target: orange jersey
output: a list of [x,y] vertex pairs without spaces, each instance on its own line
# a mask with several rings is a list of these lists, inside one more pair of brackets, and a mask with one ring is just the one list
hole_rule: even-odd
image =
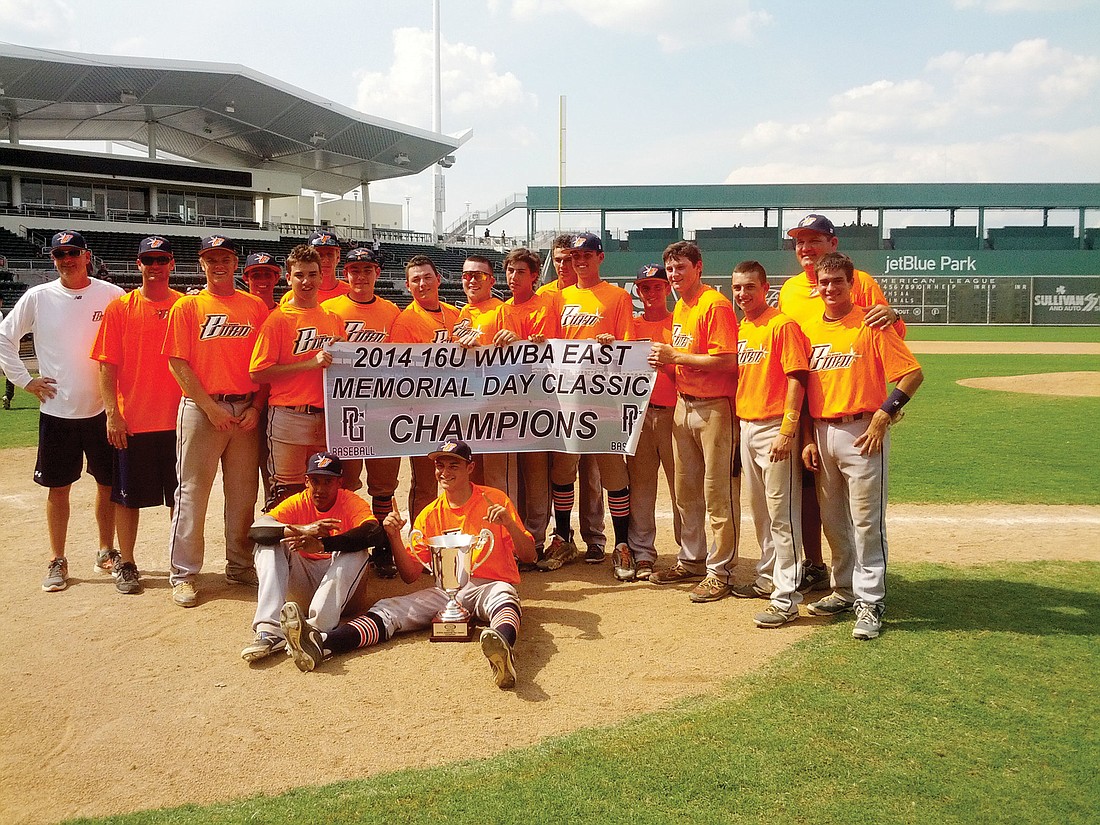
[[[348,294],[350,288],[346,282],[338,279],[337,278],[336,285],[333,289],[326,289],[318,287],[316,291],[319,305],[326,301]],[[293,290],[289,290],[280,298],[279,305],[287,305],[293,294]]]
[[854,306],[852,311],[839,321],[827,321],[822,317],[807,323],[803,328],[810,345],[810,371],[807,386],[810,413],[815,418],[831,418],[873,411],[881,407],[887,397],[887,382],[893,383],[920,367],[902,338],[892,329],[880,330],[863,326],[864,308]]
[[414,300],[395,320],[390,331],[390,343],[419,344],[446,343],[451,341],[451,333],[458,319],[459,311],[455,306],[441,301],[439,311],[433,312],[424,309]]
[[559,294],[563,288],[560,284],[560,280],[556,279],[541,286],[536,292],[537,295],[548,295]]
[[[713,287],[705,285],[694,303],[689,304],[682,297],[677,301],[673,313],[672,347],[682,352],[713,355],[737,352],[738,323],[731,302]],[[676,365],[676,388],[678,392],[703,398],[734,397],[736,393],[737,372],[714,371]]]
[[[290,304],[283,304],[273,310],[262,326],[254,348],[249,366],[250,372],[258,372],[277,364],[292,364],[312,360],[325,346],[344,338],[344,322],[336,315],[320,307],[303,309]],[[324,400],[322,368],[318,368],[276,378],[270,384],[269,406],[323,405]]]
[[350,343],[385,343],[389,341],[389,333],[394,321],[401,312],[400,308],[392,302],[377,295],[368,303],[357,303],[346,294],[326,301],[321,306],[344,320],[346,340]]
[[175,430],[181,390],[168,368],[168,359],[162,352],[170,309],[182,294],[172,289],[165,301],[151,302],[143,296],[139,288],[111,302],[106,308],[91,353],[92,360],[117,365],[117,405],[130,433],[139,433]]
[[809,344],[798,325],[774,308],[769,307],[753,321],[745,317],[739,325],[738,342],[738,381],[736,401],[736,411],[739,418],[750,420],[763,420],[781,416],[784,412],[789,374],[799,371],[808,371]]
[[[634,317],[634,328],[635,340],[646,340],[672,344],[672,315],[668,314],[662,321],[648,321],[641,315]],[[658,368],[650,401],[653,404],[668,407],[676,405],[676,389],[673,377],[663,368]]]
[[249,377],[249,363],[255,342],[268,311],[262,300],[250,294],[238,291],[227,297],[216,296],[204,289],[196,295],[184,295],[173,305],[168,318],[168,329],[162,350],[164,355],[187,361],[208,395],[254,393],[259,388]]
[[500,325],[524,340],[528,340],[534,335],[541,335],[548,339],[561,338],[560,313],[561,315],[560,294],[557,290],[549,290],[545,287],[521,305],[516,305],[513,298],[506,301],[500,311]]
[[415,520],[409,550],[426,564],[430,564],[430,552],[425,541],[429,538],[446,534],[463,533],[477,537],[486,528],[493,536],[492,547],[473,556],[472,563],[476,570],[471,574],[475,577],[517,584],[520,579],[515,557],[515,546],[507,529],[502,525],[489,522],[486,516],[491,503],[503,506],[513,520],[523,525],[511,500],[499,489],[474,484],[472,496],[462,506],[454,507],[449,504],[444,493],[421,511]]
[[500,329],[498,321],[498,309],[503,305],[502,301],[494,296],[489,298],[477,304],[468,303],[462,307],[452,332],[454,340],[465,339],[470,339],[481,345],[491,344],[496,331]]
[[[284,500],[271,509],[267,515],[286,525],[304,525],[311,524],[321,519],[336,519],[341,523],[334,534],[343,534],[356,527],[369,522],[377,523],[370,506],[366,501],[351,491],[340,489],[337,494],[336,501],[330,509],[324,512],[318,511],[308,490],[300,492]],[[304,557],[318,559],[331,557],[331,553],[301,553]]]
[[576,285],[564,288],[560,293],[561,309],[560,321],[562,338],[573,340],[593,339],[602,334],[610,334],[617,340],[631,340],[633,336],[633,305],[631,297],[624,289],[605,281],[601,281],[589,290]]
[[[815,318],[820,319],[824,312],[824,302],[819,296],[816,280],[812,281],[807,273],[803,271],[785,282],[779,292],[778,309],[801,326],[805,320]],[[853,304],[857,307],[868,308],[875,305],[889,305],[883,292],[872,276],[862,270],[855,270],[851,294]],[[906,326],[900,318],[894,325],[895,331],[904,338],[906,333]]]

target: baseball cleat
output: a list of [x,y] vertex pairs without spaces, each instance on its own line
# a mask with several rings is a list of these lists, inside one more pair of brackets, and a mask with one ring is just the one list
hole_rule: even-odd
[[308,624],[302,614],[300,607],[294,602],[286,602],[280,612],[280,623],[285,639],[286,646],[299,670],[303,672],[311,672],[325,659],[320,632]]
[[811,615],[818,616],[830,616],[837,615],[852,610],[855,605],[834,593],[818,601],[807,605],[807,610]]
[[653,572],[649,578],[650,582],[658,585],[687,582],[700,580],[704,578],[703,574],[690,572],[678,562],[674,567],[663,570]]
[[826,590],[830,588],[830,575],[828,567],[824,565],[816,565],[808,563],[804,565],[801,580],[797,590],[804,594],[815,591]]
[[717,601],[729,595],[733,589],[729,585],[712,575],[707,575],[689,594],[689,600],[695,603],[705,603]]
[[197,590],[191,581],[183,581],[173,586],[172,591],[172,600],[176,605],[187,608],[193,607],[197,605]]
[[773,628],[782,626],[799,618],[799,613],[797,607],[789,612],[783,610],[775,604],[769,604],[765,610],[754,617],[754,624],[759,628]]
[[637,570],[632,550],[624,543],[619,543],[615,548],[612,555],[613,573],[617,580],[625,582],[634,580]]
[[487,628],[481,633],[480,640],[482,651],[490,663],[497,686],[503,690],[515,687],[516,677],[514,662],[514,655],[511,647],[499,632],[492,628]]
[[546,555],[536,563],[537,569],[544,572],[553,571],[575,560],[578,554],[575,544],[556,535],[552,535],[546,551]]
[[732,587],[731,591],[732,595],[738,598],[753,598],[770,599],[772,590],[761,588],[754,582],[746,584]]
[[260,631],[255,634],[253,641],[242,650],[240,655],[243,660],[250,663],[261,660],[277,652],[285,650],[286,646],[286,640],[268,631]]
[[231,572],[226,571],[225,576],[227,583],[231,584],[257,587],[259,582],[257,573],[254,568],[245,568]]

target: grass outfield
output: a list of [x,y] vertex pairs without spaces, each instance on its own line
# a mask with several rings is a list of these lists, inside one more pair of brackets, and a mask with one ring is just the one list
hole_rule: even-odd
[[1035,327],[1018,325],[986,326],[908,325],[906,339],[916,341],[967,341],[1079,343],[1100,342],[1100,326],[1084,327]]
[[899,566],[888,579],[891,593],[884,634],[871,644],[852,641],[850,618],[820,630],[761,673],[730,683],[722,692],[611,728],[585,731],[491,759],[421,771],[407,771],[203,808],[189,807],[81,822],[150,823],[359,822],[513,823],[522,822],[664,823],[669,822],[1094,822],[1100,802],[1094,767],[1100,763],[1100,705],[1094,679],[1100,668],[1100,564],[1047,562],[962,568],[926,564]]
[[8,411],[0,410],[0,449],[15,447],[31,446],[37,443],[38,429],[38,401],[28,393],[17,389],[14,396],[12,409]]

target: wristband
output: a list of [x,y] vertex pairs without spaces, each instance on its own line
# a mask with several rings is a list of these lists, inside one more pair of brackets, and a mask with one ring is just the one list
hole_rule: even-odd
[[792,438],[797,431],[800,417],[800,411],[795,409],[789,409],[784,412],[782,423],[780,427],[780,434]]
[[910,399],[908,395],[899,389],[895,388],[880,409],[893,419]]

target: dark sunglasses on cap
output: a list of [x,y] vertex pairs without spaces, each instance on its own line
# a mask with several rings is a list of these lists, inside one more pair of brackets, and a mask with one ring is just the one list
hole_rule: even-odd
[[163,255],[146,255],[139,258],[139,261],[145,265],[164,265],[168,264],[173,260],[171,256]]
[[55,259],[60,259],[68,257],[79,257],[85,250],[74,248],[59,248],[51,251],[51,256]]

